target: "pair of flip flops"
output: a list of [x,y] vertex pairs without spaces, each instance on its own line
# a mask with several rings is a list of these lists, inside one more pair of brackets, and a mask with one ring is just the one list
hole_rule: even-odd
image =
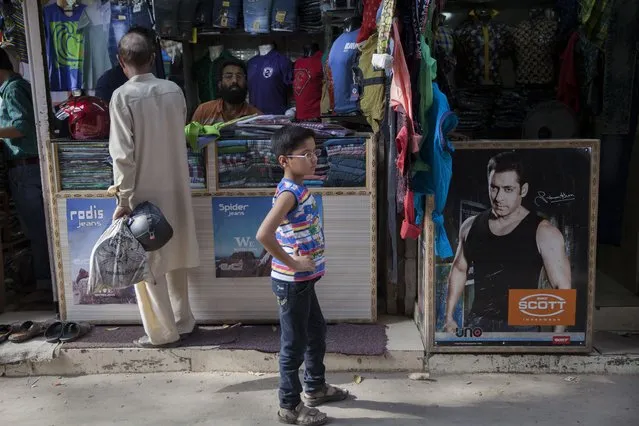
[[44,333],[46,341],[50,343],[59,343],[72,342],[89,333],[92,328],[92,324],[85,322],[71,322],[55,321],[48,326]]
[[1,343],[7,340],[14,343],[21,343],[29,340],[42,334],[44,330],[44,325],[41,323],[30,321],[24,321],[26,322],[9,325],[0,325],[0,343]]

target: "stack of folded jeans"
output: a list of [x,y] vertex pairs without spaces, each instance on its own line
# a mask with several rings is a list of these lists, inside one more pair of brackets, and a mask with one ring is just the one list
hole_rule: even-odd
[[366,154],[365,139],[353,138],[345,139],[331,139],[324,142],[324,146],[327,152],[329,168],[325,186],[330,187],[360,187],[365,185],[366,181]]
[[60,168],[61,190],[91,190],[106,189],[111,185],[113,178],[112,166],[109,162],[109,150],[107,144],[95,144],[71,143],[58,145],[58,155]]
[[324,28],[322,21],[322,15],[320,7],[320,0],[299,0],[299,7],[300,29],[310,33],[318,33],[323,32]]
[[456,99],[455,112],[459,119],[459,123],[457,127],[457,131],[472,137],[485,131],[489,128],[492,113],[494,109],[495,98],[496,94],[495,90],[485,89],[462,89],[457,92],[455,99]]
[[326,149],[324,147],[324,141],[320,140],[316,140],[316,149],[322,153],[318,156],[315,171],[313,175],[308,175],[304,177],[304,185],[308,187],[324,187],[327,180],[330,167],[328,163],[328,158]]
[[494,128],[506,130],[517,129],[520,131],[527,112],[525,95],[516,90],[503,90],[500,96],[496,98],[494,114]]
[[206,189],[206,175],[203,152],[194,152],[189,149],[187,154],[189,169],[190,181],[190,185],[191,189]]
[[228,141],[217,141],[218,151],[218,174],[218,184],[220,188],[241,187],[246,183],[246,170],[249,164],[247,156],[248,152],[247,141],[243,140],[232,140]]

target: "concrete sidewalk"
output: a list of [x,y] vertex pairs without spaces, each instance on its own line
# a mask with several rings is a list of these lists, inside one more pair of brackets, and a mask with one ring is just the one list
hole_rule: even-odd
[[[363,381],[359,384],[354,383],[354,374],[342,373],[328,376],[332,382],[350,390],[357,398],[324,408],[336,425],[412,425],[416,426],[455,425],[579,425],[636,424],[639,414],[638,376],[498,375],[454,375],[431,377],[431,381],[410,381],[405,374],[361,374]],[[162,373],[164,374],[96,375],[70,378],[46,377],[0,378],[0,419],[2,424],[59,426],[123,424],[132,425],[275,425],[277,376],[240,373]]]

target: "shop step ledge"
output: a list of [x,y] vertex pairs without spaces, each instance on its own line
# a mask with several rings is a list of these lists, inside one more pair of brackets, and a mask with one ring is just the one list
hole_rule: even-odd
[[[77,349],[60,349],[56,358],[45,362],[32,362],[28,361],[7,365],[0,365],[0,376],[9,376],[16,377],[44,375],[72,376],[94,374],[161,373],[172,372],[249,372],[274,373],[278,371],[278,355],[249,350],[224,350],[201,347],[167,349],[109,348]],[[339,372],[350,371],[393,372],[423,370],[424,351],[390,351],[378,356],[347,355],[328,353],[325,359],[327,370]]]

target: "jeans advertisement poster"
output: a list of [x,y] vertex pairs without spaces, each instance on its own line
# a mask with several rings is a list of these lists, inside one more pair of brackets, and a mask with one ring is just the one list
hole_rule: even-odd
[[109,290],[99,294],[88,294],[88,283],[90,264],[90,257],[94,246],[102,234],[108,229],[112,222],[112,216],[116,207],[115,199],[89,198],[75,198],[66,200],[66,215],[68,242],[68,248],[70,260],[73,291],[73,305],[119,304],[136,304],[135,291],[133,286],[123,289]]
[[[260,225],[272,207],[272,197],[266,196],[240,197],[221,196],[212,198],[213,208],[214,247],[217,278],[270,277],[272,257],[256,239],[255,237]],[[322,199],[321,195],[314,194],[322,219]]]
[[456,144],[453,156],[453,173],[443,215],[446,234],[455,256],[447,259],[435,258],[434,275],[428,297],[434,313],[432,351],[444,352],[588,352],[592,344],[592,318],[594,305],[596,209],[598,193],[599,141],[477,142]]

